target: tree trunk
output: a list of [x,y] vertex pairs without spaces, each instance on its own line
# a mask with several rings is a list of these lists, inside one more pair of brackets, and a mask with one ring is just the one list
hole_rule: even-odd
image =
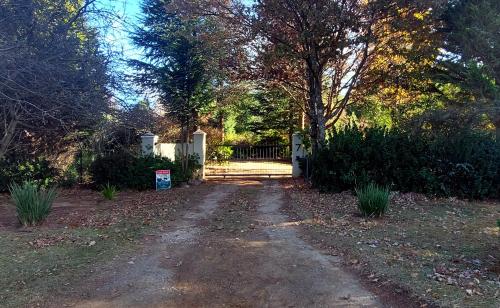
[[294,113],[295,111],[293,107],[293,103],[290,103],[289,105],[288,120],[288,139],[289,149],[290,155],[293,151],[293,135],[296,129],[297,122],[296,124],[294,121]]
[[308,100],[309,107],[310,129],[310,134],[312,145],[312,153],[313,157],[316,156],[318,151],[324,143],[326,136],[326,122],[324,114],[324,107],[322,97],[322,77],[323,73],[319,64],[314,60],[309,60],[307,71],[308,75],[309,101]]
[[9,114],[8,118],[10,118],[10,121],[6,128],[5,132],[0,140],[0,160],[4,159],[8,151],[8,149],[14,137],[16,129],[19,123],[19,120],[18,120],[14,105],[13,107],[12,105],[10,109],[9,107]]
[[188,120],[186,124],[185,136],[184,140],[185,146],[185,152],[182,159],[182,164],[183,172],[186,173],[187,173],[188,166],[189,150],[189,145],[190,125],[190,121]]
[[221,142],[224,143],[225,136],[224,121],[224,115],[222,111],[219,117],[219,126],[221,134]]
[[495,125],[496,141],[497,145],[500,146],[500,115],[493,121],[494,127]]

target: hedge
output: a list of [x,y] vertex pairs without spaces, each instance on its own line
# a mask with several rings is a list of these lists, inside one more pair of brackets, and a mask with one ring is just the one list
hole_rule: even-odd
[[424,132],[416,134],[397,130],[386,131],[381,129],[372,128],[361,131],[353,126],[342,130],[335,130],[330,133],[327,142],[312,161],[312,172],[311,177],[314,185],[322,190],[335,191],[347,190],[370,183],[376,183],[383,186],[388,186],[393,190],[407,192],[411,191],[441,196],[454,196],[477,199],[498,196],[500,189],[500,148],[487,133],[468,131],[434,135],[428,135]]
[[188,163],[188,170],[184,173],[180,163],[174,162],[167,158],[148,156],[145,157],[134,155],[125,151],[120,151],[98,156],[92,164],[90,170],[91,175],[95,186],[100,187],[108,184],[116,186],[120,188],[127,188],[140,190],[153,189],[155,186],[155,171],[165,169],[171,170],[171,179],[174,186],[179,184],[192,178],[195,172],[199,167],[196,157],[190,155]]

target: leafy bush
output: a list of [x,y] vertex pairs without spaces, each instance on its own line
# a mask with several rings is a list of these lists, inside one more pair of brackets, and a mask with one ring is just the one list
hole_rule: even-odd
[[218,162],[224,162],[230,159],[233,154],[233,150],[230,146],[226,146],[214,144],[214,145],[209,146],[207,150],[207,158],[209,161]]
[[379,217],[383,215],[386,211],[388,207],[389,201],[389,190],[386,188],[382,188],[372,183],[371,183],[363,187],[355,190],[358,198],[358,208],[363,216],[368,217]]
[[58,174],[57,170],[50,166],[50,162],[48,160],[41,158],[23,161],[20,159],[12,159],[0,160],[0,192],[6,192],[9,190],[9,186],[13,183],[22,183],[28,181],[34,182],[38,186],[46,188],[55,184],[57,180]]
[[116,186],[112,185],[109,184],[105,185],[101,191],[102,196],[106,199],[108,200],[112,200],[116,197],[117,191],[117,190]]
[[166,169],[171,170],[171,179],[174,186],[191,179],[199,167],[196,156],[190,156],[188,160],[188,170],[184,173],[180,162],[173,162],[167,158],[148,156],[137,156],[127,152],[121,151],[97,157],[91,167],[91,174],[95,185],[100,186],[110,184],[122,189],[127,188],[141,190],[151,189],[155,188],[155,171]]
[[77,170],[74,165],[70,165],[62,174],[58,181],[58,185],[59,187],[70,188],[78,184],[79,175]]
[[343,130],[332,131],[327,143],[312,162],[312,183],[323,190],[340,191],[362,186],[374,182],[401,191],[411,191],[443,196],[455,196],[469,198],[497,197],[499,191],[500,171],[500,148],[489,135],[468,131],[451,134],[435,134],[429,137],[425,133],[413,134],[397,130],[385,131],[381,129],[372,128],[361,131],[356,128],[351,127]]
[[28,226],[35,225],[43,221],[49,214],[52,208],[52,204],[56,197],[56,193],[55,188],[45,189],[39,187],[36,183],[28,181],[21,185],[15,184],[15,183],[10,186],[10,193],[16,207],[17,216],[21,225]]

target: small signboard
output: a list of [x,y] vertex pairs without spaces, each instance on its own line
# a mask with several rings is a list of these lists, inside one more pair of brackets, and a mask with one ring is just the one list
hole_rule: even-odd
[[167,190],[171,188],[171,183],[170,170],[157,170],[156,173],[156,190],[159,191],[163,190]]

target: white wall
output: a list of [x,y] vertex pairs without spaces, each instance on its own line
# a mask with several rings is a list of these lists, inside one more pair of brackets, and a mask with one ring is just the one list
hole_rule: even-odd
[[[157,153],[159,156],[168,158],[173,161],[175,160],[176,155],[176,153],[179,157],[182,152],[182,146],[184,145],[185,148],[185,144],[177,143],[160,143],[156,145],[157,149]],[[191,156],[194,152],[194,148],[193,143],[189,143],[188,146],[188,152]]]

